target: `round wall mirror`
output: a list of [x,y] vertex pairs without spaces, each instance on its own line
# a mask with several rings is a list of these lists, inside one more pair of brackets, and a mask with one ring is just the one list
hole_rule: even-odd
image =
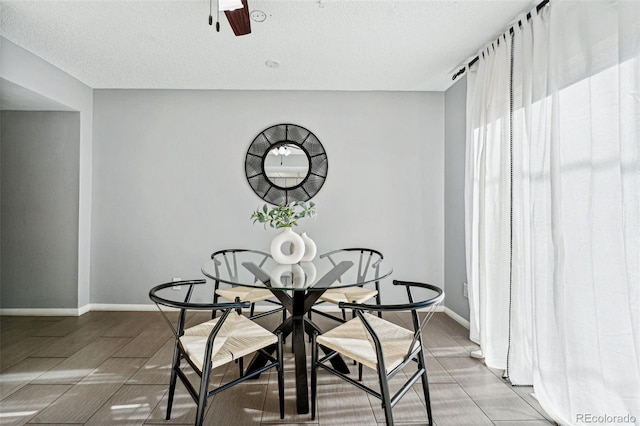
[[314,134],[308,130],[300,126],[292,124],[279,124],[268,128],[259,133],[254,139],[248,149],[245,162],[245,170],[247,179],[254,192],[263,200],[274,205],[281,205],[296,201],[307,201],[317,194],[324,183],[327,176],[328,165],[327,156],[323,146]]

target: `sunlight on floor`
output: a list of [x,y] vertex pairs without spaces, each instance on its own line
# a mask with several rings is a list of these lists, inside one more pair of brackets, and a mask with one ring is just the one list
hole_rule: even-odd
[[19,372],[21,373],[2,373],[0,376],[0,385],[3,385],[11,383],[19,383],[24,381],[29,378],[36,378],[44,373],[46,371],[35,371],[33,372],[25,373]]
[[0,418],[24,417],[31,416],[37,413],[37,410],[33,411],[12,412],[0,413]]
[[129,404],[125,405],[115,405],[111,407],[111,410],[115,410],[130,409],[140,408],[146,406],[148,407],[148,404]]
[[114,405],[110,407],[112,414],[112,420],[120,421],[127,420],[142,420],[146,419],[151,411],[151,407],[148,402],[138,404]]

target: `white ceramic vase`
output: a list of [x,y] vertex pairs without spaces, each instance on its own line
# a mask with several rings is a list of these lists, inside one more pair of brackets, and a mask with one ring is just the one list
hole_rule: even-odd
[[304,255],[301,260],[305,262],[309,262],[313,260],[317,252],[317,248],[315,242],[310,238],[303,232],[301,235],[301,237],[304,242],[305,247],[305,251]]
[[[303,257],[305,253],[305,243],[302,238],[298,235],[290,227],[286,227],[271,241],[270,251],[273,258],[278,264],[294,264],[299,262]],[[282,246],[288,242],[290,245],[290,254],[285,254],[282,250]]]

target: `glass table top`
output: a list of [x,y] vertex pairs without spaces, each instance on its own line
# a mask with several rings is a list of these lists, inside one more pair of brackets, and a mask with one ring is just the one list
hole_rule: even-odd
[[270,255],[268,251],[250,250],[237,250],[217,253],[202,266],[202,273],[212,279],[234,285],[240,285],[250,287],[269,287],[279,290],[307,290],[357,286],[379,280],[388,276],[393,272],[391,266],[381,258],[379,254],[362,249],[342,249],[322,252],[318,250],[319,255],[309,262],[301,262],[291,265],[278,264]]

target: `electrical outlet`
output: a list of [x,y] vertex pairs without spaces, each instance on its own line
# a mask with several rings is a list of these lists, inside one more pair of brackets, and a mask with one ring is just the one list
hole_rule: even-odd
[[[172,286],[172,289],[175,290],[181,290],[181,286]],[[172,280],[174,282],[178,282],[183,280],[180,278],[175,278],[175,276]]]
[[468,283],[464,282],[463,285],[463,296],[467,299],[469,298],[468,293]]

